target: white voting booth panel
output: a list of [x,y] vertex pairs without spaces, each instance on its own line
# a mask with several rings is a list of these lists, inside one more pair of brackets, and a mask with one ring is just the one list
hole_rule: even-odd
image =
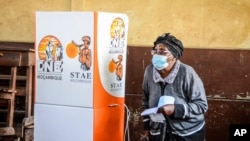
[[67,141],[71,140],[88,141],[101,141],[105,140],[114,141],[119,141],[123,140],[124,130],[124,107],[125,85],[128,22],[126,14],[117,13],[99,12],[36,12],[36,77],[35,82],[36,88],[35,111],[34,115],[35,119],[35,124],[34,137],[35,141]]
[[63,141],[61,140],[68,141],[76,141],[81,140],[92,141],[93,139],[93,110],[89,108],[83,108],[64,106],[56,105],[40,104],[36,104],[35,123],[35,140],[42,141]]

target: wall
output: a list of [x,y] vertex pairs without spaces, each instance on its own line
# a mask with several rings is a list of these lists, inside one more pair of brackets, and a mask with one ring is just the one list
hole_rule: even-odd
[[1,17],[0,22],[0,41],[9,41],[34,42],[34,37],[35,33],[34,29],[35,15],[35,11],[101,11],[126,13],[130,20],[128,44],[132,46],[151,46],[155,38],[159,35],[165,32],[171,32],[183,41],[184,45],[188,47],[203,48],[249,49],[250,39],[250,0],[244,0],[191,0],[188,1],[178,0],[173,1],[169,0],[159,0],[155,1],[151,0],[120,0],[119,2],[116,0],[64,0],[24,0],[20,1],[14,0],[0,0],[0,13]]
[[27,42],[34,42],[35,38],[35,11],[70,11],[71,7],[71,5],[70,0],[20,0],[22,1],[16,0],[0,0],[0,16],[1,14],[0,23],[0,41],[4,41]]

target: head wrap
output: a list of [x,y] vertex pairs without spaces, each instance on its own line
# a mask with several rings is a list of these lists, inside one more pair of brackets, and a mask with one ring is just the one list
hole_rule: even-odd
[[182,56],[184,48],[183,47],[182,42],[175,37],[175,36],[169,34],[171,33],[165,33],[162,35],[157,37],[156,41],[154,41],[154,45],[153,49],[155,49],[156,45],[160,43],[163,43],[173,55],[174,57],[178,59]]

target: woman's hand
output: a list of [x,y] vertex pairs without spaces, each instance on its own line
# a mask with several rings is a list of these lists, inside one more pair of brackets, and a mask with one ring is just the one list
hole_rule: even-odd
[[168,116],[172,115],[174,112],[175,108],[174,104],[169,104],[164,106],[163,106],[161,110],[162,113]]

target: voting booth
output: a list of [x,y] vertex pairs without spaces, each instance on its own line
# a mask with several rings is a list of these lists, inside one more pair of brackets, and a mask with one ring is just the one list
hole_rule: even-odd
[[128,18],[125,14],[119,13],[114,13],[90,11],[91,12],[36,12],[36,30],[35,45],[36,55],[35,88],[35,106],[34,117],[35,121],[34,136],[34,141],[122,141],[124,137],[124,124],[125,117],[124,109],[126,63],[128,24]]

